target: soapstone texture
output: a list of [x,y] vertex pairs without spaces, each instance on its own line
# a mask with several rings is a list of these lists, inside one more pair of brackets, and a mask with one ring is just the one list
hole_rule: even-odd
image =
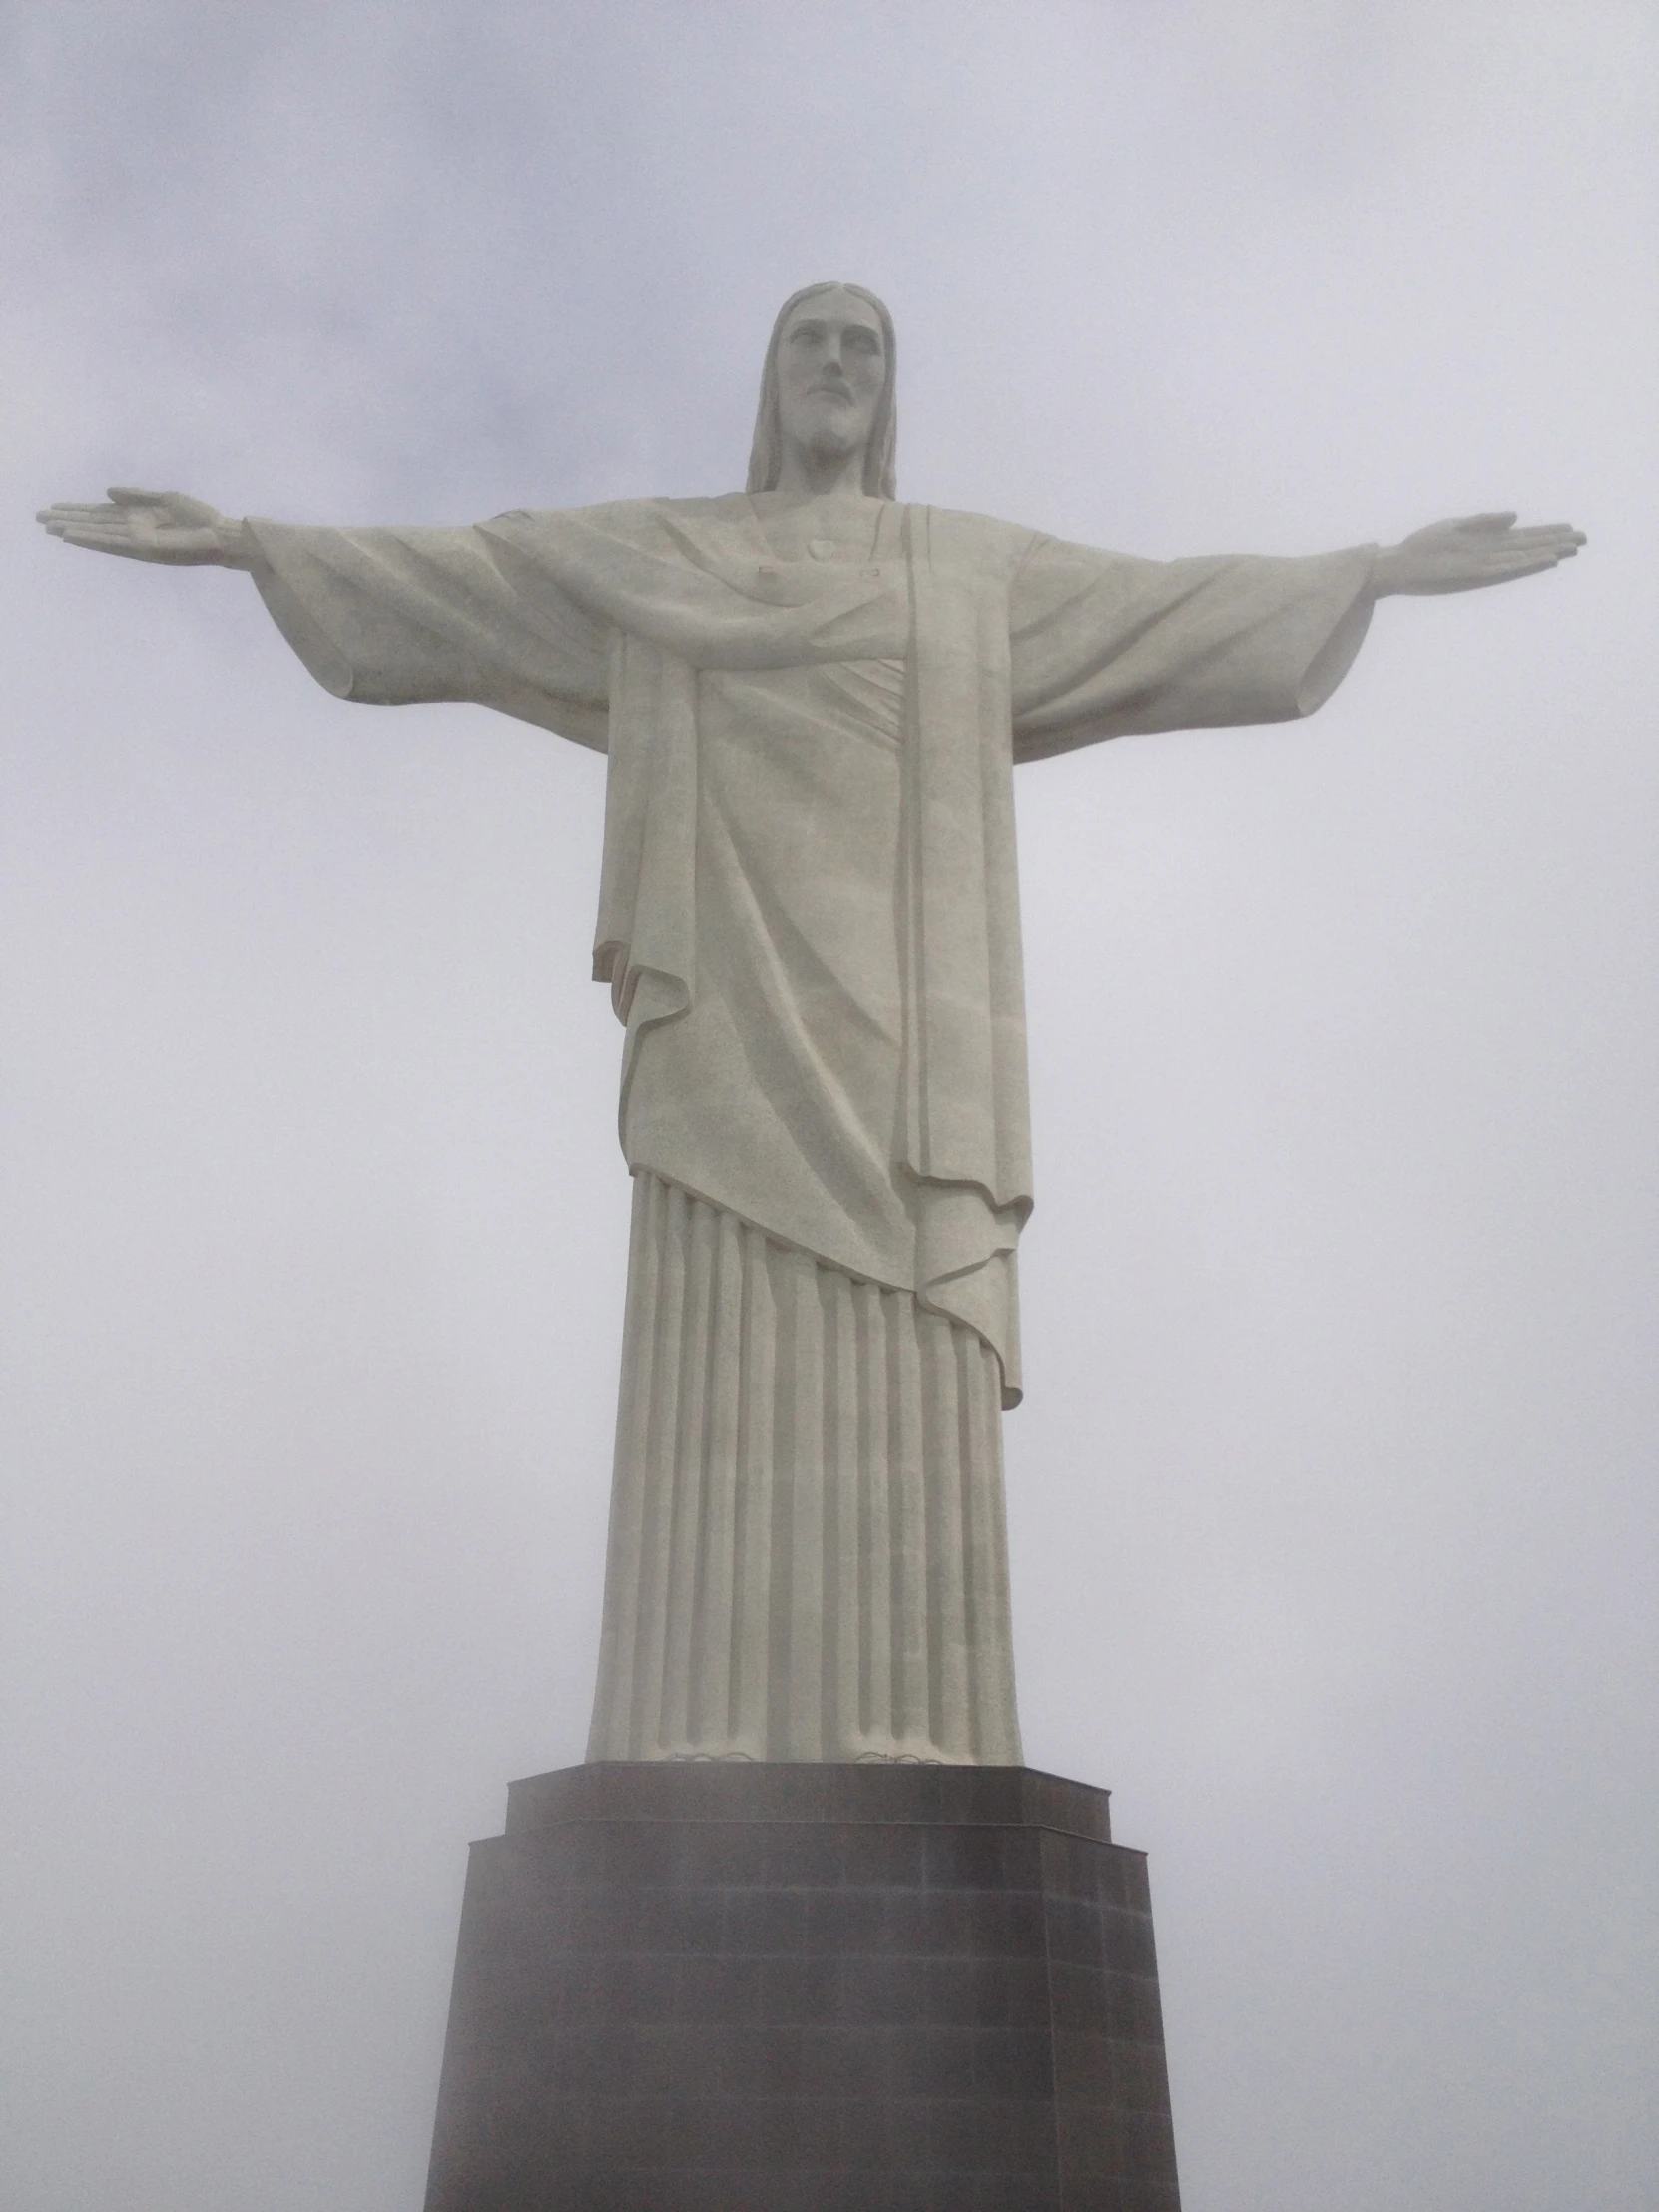
[[[1369,618],[1372,552],[1151,562],[1070,545],[982,517],[862,499],[820,504],[802,547],[770,494],[500,516],[473,529],[319,529],[250,521],[255,578],[284,636],[329,690],[368,703],[471,698],[610,752],[596,967],[625,1026],[619,1131],[627,1164],[820,1265],[824,1332],[860,1286],[902,1294],[987,1348],[1003,1407],[1020,1395],[1015,1248],[1032,1200],[1013,807],[1014,764],[1127,732],[1290,719],[1320,705],[1353,660]],[[634,1255],[594,1748],[616,1757],[1018,1759],[1002,1566],[1000,1449],[950,1395],[788,1334],[736,1370],[738,1337],[683,1301],[742,1293],[729,1270],[718,1293],[686,1239],[701,1216],[685,1207]],[[809,1684],[841,1666],[927,1674],[926,1707],[864,1688],[826,1717]],[[741,1567],[737,1551],[788,1491],[795,1531],[859,1565],[830,1584],[802,1543]],[[729,1652],[751,1689],[686,1721],[690,1651]],[[894,1482],[926,1501],[919,1521],[891,1515]],[[873,1420],[890,1432],[873,1450],[853,1441]],[[860,1613],[859,1590],[895,1593]]]
[[998,1416],[1021,1395],[1015,1249],[1032,1200],[1013,799],[1015,765],[1127,733],[1283,721],[1317,709],[1349,669],[1379,596],[1470,590],[1551,568],[1584,542],[1576,531],[1493,513],[1430,525],[1396,545],[1302,558],[1137,559],[895,497],[895,336],[887,309],[860,287],[827,284],[786,300],[768,346],[748,490],[726,496],[505,514],[471,528],[314,528],[227,518],[190,496],[127,489],[40,515],[67,542],[147,561],[246,567],[304,666],[342,700],[479,702],[610,756],[595,968],[625,1028],[618,1129],[637,1188],[593,1758],[1017,1762]]
[[[921,1306],[912,1293],[854,1279],[641,1169],[636,1177],[611,1553],[591,1759],[690,1758],[936,1759],[1018,1766],[1021,1757],[1012,1672],[997,1359],[978,1332]],[[961,1562],[958,1574],[933,1571],[937,1561]]]
[[657,1764],[578,1767],[513,1785],[505,1834],[472,1847],[425,2212],[1178,2212],[1178,2192],[1145,1861],[1110,1841],[1106,1793],[1017,1768]]

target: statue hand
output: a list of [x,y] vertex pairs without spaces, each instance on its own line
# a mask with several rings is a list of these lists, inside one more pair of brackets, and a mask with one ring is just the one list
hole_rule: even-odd
[[1448,593],[1476,589],[1546,570],[1573,556],[1586,541],[1584,535],[1565,523],[1514,529],[1514,513],[1489,513],[1438,522],[1417,531],[1378,556],[1373,581],[1374,595]]
[[241,521],[231,521],[207,503],[180,493],[112,486],[107,504],[58,503],[39,512],[36,519],[52,534],[67,543],[125,557],[172,565],[248,566]]

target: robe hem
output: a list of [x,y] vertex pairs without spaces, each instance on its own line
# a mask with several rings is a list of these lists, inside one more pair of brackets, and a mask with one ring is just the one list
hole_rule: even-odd
[[[1002,1411],[1014,1410],[1023,1400],[1023,1387],[1008,1382],[1008,1364],[1003,1350],[988,1333],[966,1317],[928,1297],[924,1289],[823,1254],[700,1186],[642,1160],[625,1162],[631,1179],[645,1173],[756,1231],[775,1245],[842,1275],[851,1282],[900,1293],[913,1299],[919,1308],[952,1325],[969,1330],[995,1357],[1001,1382]],[[939,1285],[958,1281],[979,1271],[970,1266],[933,1279]],[[1016,1245],[998,1248],[992,1258],[1017,1251]]]

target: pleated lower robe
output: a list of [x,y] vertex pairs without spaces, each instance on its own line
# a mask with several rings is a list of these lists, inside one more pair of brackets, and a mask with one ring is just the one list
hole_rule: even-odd
[[909,1760],[1019,1765],[1021,1753],[1013,1685],[1001,1452],[1000,1364],[976,1331],[920,1307],[912,1294],[856,1280],[643,1170],[636,1177],[605,1617],[590,1759]]

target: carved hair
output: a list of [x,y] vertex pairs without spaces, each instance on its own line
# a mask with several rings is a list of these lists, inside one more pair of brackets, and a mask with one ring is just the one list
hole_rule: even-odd
[[816,296],[837,290],[851,294],[873,308],[881,326],[885,363],[884,383],[875,407],[863,463],[863,489],[866,494],[888,500],[896,499],[895,478],[896,411],[895,406],[896,349],[892,320],[888,309],[876,296],[859,285],[832,281],[813,284],[791,295],[779,312],[767,350],[747,487],[751,493],[777,488],[784,458],[777,358],[786,325],[798,307]]

